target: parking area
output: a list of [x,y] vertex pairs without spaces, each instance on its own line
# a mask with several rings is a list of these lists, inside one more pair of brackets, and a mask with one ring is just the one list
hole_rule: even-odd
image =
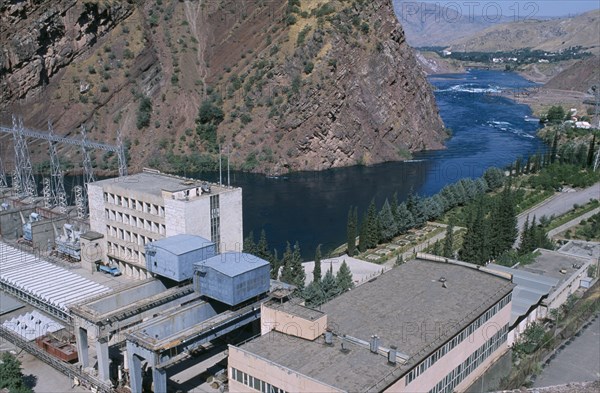
[[574,337],[573,341],[565,346],[545,368],[535,381],[534,387],[541,387],[565,384],[573,382],[582,382],[600,380],[600,316],[596,315],[591,324],[581,330],[579,336]]

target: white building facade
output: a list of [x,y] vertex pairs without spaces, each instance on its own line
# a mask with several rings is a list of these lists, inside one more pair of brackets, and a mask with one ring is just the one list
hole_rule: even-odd
[[219,251],[241,251],[243,239],[242,194],[241,188],[223,186],[161,173],[153,170],[144,170],[144,172],[129,176],[104,180],[88,184],[88,194],[91,230],[103,234],[107,256],[106,262],[116,266],[126,275],[141,279],[149,278],[150,274],[145,270],[145,245],[152,241],[179,234],[187,234],[201,236],[215,243]]

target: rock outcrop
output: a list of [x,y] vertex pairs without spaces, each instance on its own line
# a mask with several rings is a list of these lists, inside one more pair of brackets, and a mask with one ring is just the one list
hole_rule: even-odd
[[[55,131],[71,131],[86,123],[93,139],[114,142],[117,129],[128,143],[132,170],[148,165],[167,170],[186,171],[215,168],[218,146],[230,152],[232,165],[245,170],[278,173],[294,170],[316,170],[405,159],[416,151],[442,148],[446,135],[431,89],[395,16],[390,0],[300,0],[250,1],[224,0],[128,2],[121,1],[65,0],[56,2],[47,0],[9,1],[0,5],[2,47],[0,51],[0,83],[4,92],[0,122],[6,122],[12,112],[22,113],[28,125],[42,128],[49,117],[55,124]],[[114,169],[114,157],[104,157],[95,164],[107,171]],[[208,117],[198,115],[202,104]]]

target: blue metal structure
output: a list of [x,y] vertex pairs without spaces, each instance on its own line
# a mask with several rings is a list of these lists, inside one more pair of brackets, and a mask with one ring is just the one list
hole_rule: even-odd
[[269,262],[250,254],[235,252],[227,252],[195,264],[194,287],[200,294],[231,306],[237,305],[252,298],[268,292],[270,285],[270,267]]
[[213,257],[216,253],[216,247],[214,243],[202,237],[190,235],[181,234],[158,240],[147,244],[145,248],[146,250],[146,266],[147,270],[153,273],[179,282],[193,278],[194,268],[194,263],[202,261],[208,258]]

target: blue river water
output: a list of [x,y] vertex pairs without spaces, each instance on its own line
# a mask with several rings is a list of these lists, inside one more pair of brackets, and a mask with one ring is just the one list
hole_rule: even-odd
[[[525,105],[519,104],[499,92],[536,86],[517,74],[494,71],[474,70],[467,73],[431,76],[429,80],[436,89],[435,94],[441,116],[447,128],[452,129],[452,135],[446,142],[446,150],[415,153],[413,160],[368,166],[359,166],[315,172],[292,173],[280,178],[268,178],[263,175],[238,172],[231,172],[231,185],[243,187],[244,235],[253,230],[256,239],[264,228],[271,248],[277,248],[281,257],[287,241],[300,243],[302,256],[306,260],[312,259],[316,245],[321,244],[325,253],[345,242],[347,215],[350,206],[357,206],[360,218],[373,197],[378,207],[396,192],[401,202],[412,192],[425,196],[432,195],[448,184],[465,177],[478,177],[490,166],[505,167],[518,158],[546,150],[544,143],[535,136],[539,126],[538,122],[531,118],[531,110]],[[187,176],[218,182],[219,173],[201,173],[193,175]],[[65,179],[68,191],[76,184],[81,184],[81,179],[69,176]]]
[[[445,150],[417,153],[410,162],[387,163],[368,167],[359,166],[316,172],[293,173],[277,179],[246,173],[232,173],[232,184],[243,188],[244,233],[254,232],[256,238],[264,228],[271,247],[278,248],[280,256],[287,241],[299,241],[303,257],[308,260],[313,257],[315,248],[320,243],[325,250],[331,250],[345,242],[347,215],[350,206],[358,206],[360,218],[373,197],[378,207],[396,192],[401,202],[412,192],[426,196],[436,193],[443,187],[464,177],[478,177],[490,166],[505,167],[519,157],[524,157],[546,149],[544,143],[535,136],[540,124],[531,117],[530,107],[520,104],[498,93],[535,86],[517,74],[494,71],[474,70],[464,74],[437,75],[430,78],[430,82],[436,89],[435,94],[441,116],[446,126],[452,130],[452,135],[447,141]],[[212,180],[218,179],[218,174],[204,174]]]

